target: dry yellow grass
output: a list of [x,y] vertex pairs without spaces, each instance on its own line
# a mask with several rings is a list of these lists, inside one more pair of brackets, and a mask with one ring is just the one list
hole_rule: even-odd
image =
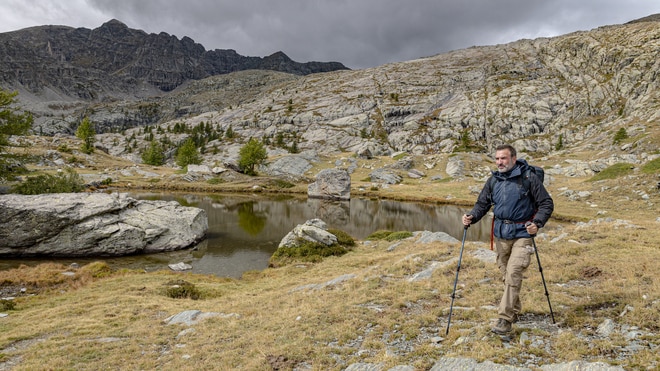
[[[165,272],[147,273],[124,271],[108,274],[101,263],[79,269],[75,276],[62,280],[58,274],[66,268],[53,265],[2,272],[2,281],[47,287],[51,280],[56,290],[42,290],[38,295],[18,298],[9,316],[0,320],[0,359],[6,361],[21,357],[16,369],[271,369],[272,361],[292,365],[307,364],[316,370],[341,369],[354,362],[415,365],[418,369],[428,369],[437,358],[447,355],[505,362],[526,347],[514,342],[508,349],[489,333],[489,322],[496,314],[482,306],[498,304],[500,289],[496,268],[469,255],[483,245],[467,242],[459,280],[460,295],[454,306],[474,308],[470,310],[454,310],[450,335],[438,345],[429,341],[429,336],[443,336],[456,265],[452,263],[438,270],[427,281],[411,282],[407,279],[434,261],[444,261],[457,256],[461,244],[417,244],[412,239],[387,252],[390,242],[381,241],[357,246],[353,252],[315,264],[296,265],[245,274],[241,280]],[[660,285],[656,275],[660,268],[660,252],[655,222],[645,221],[632,228],[603,224],[588,228],[564,227],[574,242],[538,241],[546,281],[561,333],[543,328],[534,331],[552,344],[552,350],[536,349],[537,355],[549,363],[579,359],[614,361],[608,357],[624,339],[602,339],[595,348],[587,345],[581,337],[607,318],[654,333],[652,341],[660,341]],[[527,274],[523,298],[523,312],[540,316],[539,322],[548,322],[548,307],[536,265],[532,264]],[[191,309],[237,316],[210,318],[194,326],[195,332],[182,333],[186,326],[164,324],[166,317]],[[183,279],[197,286],[204,296],[200,300],[172,299],[163,294],[168,281]],[[638,352],[634,358],[618,362],[626,368],[658,363],[658,356],[649,349]],[[345,275],[354,275],[339,285],[305,289],[307,284],[321,284]],[[393,341],[411,343],[409,353],[391,345]],[[14,351],[12,346],[23,341],[34,342],[28,347]],[[453,345],[463,335],[472,339],[469,343]],[[626,306],[635,308],[619,319]]]

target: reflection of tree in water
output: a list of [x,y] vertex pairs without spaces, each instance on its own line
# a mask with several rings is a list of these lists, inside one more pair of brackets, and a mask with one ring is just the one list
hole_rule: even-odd
[[263,229],[265,227],[267,218],[262,215],[258,215],[254,210],[254,206],[255,202],[248,202],[239,204],[237,212],[238,216],[238,225],[246,232],[251,235],[255,236],[259,234]]

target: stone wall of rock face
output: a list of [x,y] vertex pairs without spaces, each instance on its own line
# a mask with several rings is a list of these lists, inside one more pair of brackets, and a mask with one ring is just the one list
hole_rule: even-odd
[[88,256],[117,256],[141,253],[151,253],[176,250],[188,247],[203,239],[208,229],[207,213],[202,209],[181,206],[177,202],[137,200],[124,194],[86,193],[71,193],[67,194],[23,195],[0,195],[0,257],[19,257],[42,256],[65,257]]

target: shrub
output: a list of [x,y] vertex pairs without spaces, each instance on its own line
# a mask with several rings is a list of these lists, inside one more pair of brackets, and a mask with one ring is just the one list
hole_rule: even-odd
[[58,146],[57,150],[60,152],[71,154],[72,153],[72,149],[68,147],[69,146],[65,143],[66,144],[60,144],[62,145]]
[[112,268],[105,262],[101,261],[97,261],[87,264],[80,268],[80,275],[88,275],[93,278],[102,278],[112,276],[113,272]]
[[167,283],[168,286],[165,291],[166,296],[174,299],[187,298],[194,300],[197,300],[201,298],[201,293],[197,287],[193,284],[189,282],[182,280],[178,280],[174,281],[171,281]]
[[320,262],[324,257],[333,256],[340,256],[348,252],[346,247],[336,244],[330,246],[301,239],[299,239],[297,246],[287,247],[279,247],[272,256],[270,260],[269,266],[275,266],[282,265],[289,261]]
[[328,232],[331,233],[337,237],[338,243],[339,244],[345,246],[355,246],[355,242],[354,238],[344,231],[336,229],[330,228],[329,227]]
[[345,232],[337,229],[329,229],[328,232],[333,234],[337,237],[338,243],[328,246],[321,243],[313,242],[298,238],[296,246],[288,247],[279,247],[272,256],[269,263],[270,267],[280,266],[292,261],[315,262],[320,262],[324,257],[335,256],[340,256],[348,252],[351,247],[355,245],[355,240]]
[[613,144],[617,144],[624,140],[628,138],[628,135],[626,129],[622,127],[615,133],[613,140]]
[[372,233],[368,236],[367,235],[367,240],[382,240],[394,232],[387,230],[379,230]]
[[65,171],[56,175],[44,174],[32,177],[28,177],[26,180],[12,187],[12,191],[19,194],[32,195],[48,193],[70,193],[79,192],[84,189],[82,178],[71,168],[67,168]]
[[0,312],[8,311],[10,310],[14,310],[15,306],[15,304],[12,300],[0,299]]

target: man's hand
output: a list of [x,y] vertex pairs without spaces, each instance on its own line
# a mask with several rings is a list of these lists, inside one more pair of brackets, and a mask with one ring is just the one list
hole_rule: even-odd
[[462,217],[462,222],[464,226],[470,226],[472,222],[473,216],[473,215],[464,214]]
[[538,231],[538,226],[535,224],[531,222],[527,222],[529,223],[526,223],[526,229],[529,235],[530,234],[532,236],[536,235]]

